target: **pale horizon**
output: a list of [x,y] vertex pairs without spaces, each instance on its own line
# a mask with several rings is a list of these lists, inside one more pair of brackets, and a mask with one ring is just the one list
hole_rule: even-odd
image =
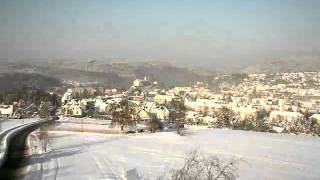
[[301,57],[312,57],[318,60],[320,51],[320,15],[317,11],[320,7],[320,2],[311,0],[305,1],[220,1],[147,1],[141,0],[127,2],[110,0],[106,1],[97,0],[93,1],[42,1],[32,0],[28,1],[4,0],[0,2],[0,59],[4,60],[27,59],[41,59],[45,60],[56,59],[125,59],[129,61],[137,61],[154,60],[167,61],[182,64],[203,66],[229,63],[240,65],[267,61],[275,59],[281,59]]

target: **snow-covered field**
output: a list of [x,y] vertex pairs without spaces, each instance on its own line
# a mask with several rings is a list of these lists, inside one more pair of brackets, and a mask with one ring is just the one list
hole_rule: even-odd
[[222,158],[229,158],[233,156],[242,157],[246,162],[240,163],[239,179],[320,179],[320,138],[308,136],[299,136],[284,134],[277,134],[253,132],[216,129],[208,129],[203,128],[190,128],[188,136],[183,137],[179,136],[174,132],[164,132],[152,134],[113,135],[82,133],[50,132],[50,145],[51,151],[44,154],[32,157],[30,161],[33,166],[42,168],[33,168],[32,178],[42,177],[42,179],[74,179],[78,180],[87,179],[121,179],[120,175],[125,171],[135,169],[145,177],[152,179],[160,176],[174,168],[179,167],[183,162],[184,154],[189,151],[195,149],[214,154]]
[[66,117],[59,117],[61,118],[57,121],[59,122],[66,123],[74,123],[83,124],[81,123],[86,124],[94,124],[107,125],[111,124],[111,120],[101,120],[93,118],[84,117],[82,118]]
[[66,117],[62,117],[53,125],[50,128],[51,131],[62,131],[87,132],[97,132],[102,133],[117,134],[121,133],[120,128],[121,127],[116,127],[110,128],[111,120],[99,120],[91,118],[80,118]]

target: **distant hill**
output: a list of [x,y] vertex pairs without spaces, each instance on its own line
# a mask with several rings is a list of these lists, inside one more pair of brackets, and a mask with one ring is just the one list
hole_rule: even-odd
[[155,80],[167,86],[191,85],[198,81],[205,80],[204,76],[197,73],[191,70],[184,68],[176,67],[168,65],[152,65],[144,64],[146,65],[142,65],[134,67],[133,71],[136,77],[142,78],[144,76],[148,76],[150,79]]
[[211,82],[214,76],[218,74],[254,73],[296,72],[303,71],[320,71],[320,56],[313,56],[311,57],[302,57],[286,58],[243,66],[237,66],[234,64],[225,64],[224,67],[195,67],[186,65],[185,67],[173,65],[167,62],[157,61],[134,62],[130,62],[121,59],[117,60],[90,60],[86,61],[74,60],[65,60],[37,61],[32,60],[17,62],[0,62],[0,73],[12,73],[12,72],[28,74],[36,74],[61,80],[70,80],[86,82],[96,82],[110,87],[119,88],[128,88],[134,79],[146,77],[151,80],[157,81],[162,85],[166,87],[185,85],[191,85],[198,81],[202,81]]
[[9,91],[14,91],[26,89],[26,88],[44,90],[50,89],[50,88],[59,86],[62,84],[61,83],[58,79],[41,75],[40,74],[26,73],[3,73],[5,74],[0,74],[0,92]]
[[249,66],[242,69],[241,72],[250,73],[266,73],[287,72],[297,72],[316,71],[320,71],[320,57],[315,56],[317,57],[299,57],[284,59],[274,60],[263,63],[258,64]]
[[206,80],[210,73],[203,70],[197,70],[190,68],[178,67],[165,62],[153,61],[129,63],[122,60],[109,62],[101,61],[90,61],[86,62],[80,61],[72,61],[56,60],[58,61],[35,62],[31,61],[20,63],[15,63],[7,64],[6,72],[7,71],[23,73],[34,73],[41,74],[45,76],[52,77],[63,80],[87,81],[96,82],[112,87],[121,88],[128,88],[134,79],[138,78],[142,78],[146,75],[149,80],[157,81],[162,85],[168,87],[180,85],[190,85],[198,81]]

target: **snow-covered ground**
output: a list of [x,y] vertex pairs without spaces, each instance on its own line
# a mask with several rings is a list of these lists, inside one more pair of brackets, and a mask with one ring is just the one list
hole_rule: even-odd
[[100,120],[92,118],[84,118],[64,117],[60,117],[60,119],[52,126],[51,126],[50,130],[55,131],[63,131],[88,132],[111,133],[109,134],[121,133],[120,128],[121,127],[116,127],[110,128],[111,120]]
[[68,123],[89,124],[95,124],[106,125],[111,124],[111,120],[101,120],[93,118],[83,117],[83,118],[67,117],[59,117],[61,118],[57,121],[59,122]]
[[31,166],[37,166],[44,167],[44,169],[33,170],[33,178],[39,175],[43,179],[74,179],[78,180],[87,179],[121,179],[120,175],[125,171],[135,169],[145,177],[152,179],[160,176],[174,168],[179,167],[183,162],[184,154],[189,151],[195,149],[214,154],[222,158],[230,158],[233,156],[242,157],[246,162],[240,163],[239,179],[320,179],[320,137],[302,136],[241,131],[217,129],[197,128],[190,128],[187,136],[183,137],[179,136],[174,132],[164,132],[152,134],[112,135],[101,134],[79,133],[53,132],[49,133],[50,139],[50,147],[51,151],[41,155],[32,157],[30,160]]
[[[111,134],[122,134],[121,127],[116,125],[111,125],[111,120],[102,120],[90,118],[83,118],[65,117],[61,117],[55,124],[50,127],[51,132],[52,131],[64,131],[85,132],[89,132]],[[145,123],[138,123],[135,128],[129,126],[125,126],[124,129],[125,131],[130,129],[134,130],[141,129],[147,129],[147,127]]]

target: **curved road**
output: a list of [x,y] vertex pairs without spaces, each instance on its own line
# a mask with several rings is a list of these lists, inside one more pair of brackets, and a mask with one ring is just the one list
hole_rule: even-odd
[[18,127],[16,126],[22,125],[26,123],[29,123],[37,121],[39,119],[33,118],[29,118],[31,119],[0,119],[0,133],[11,128]]

